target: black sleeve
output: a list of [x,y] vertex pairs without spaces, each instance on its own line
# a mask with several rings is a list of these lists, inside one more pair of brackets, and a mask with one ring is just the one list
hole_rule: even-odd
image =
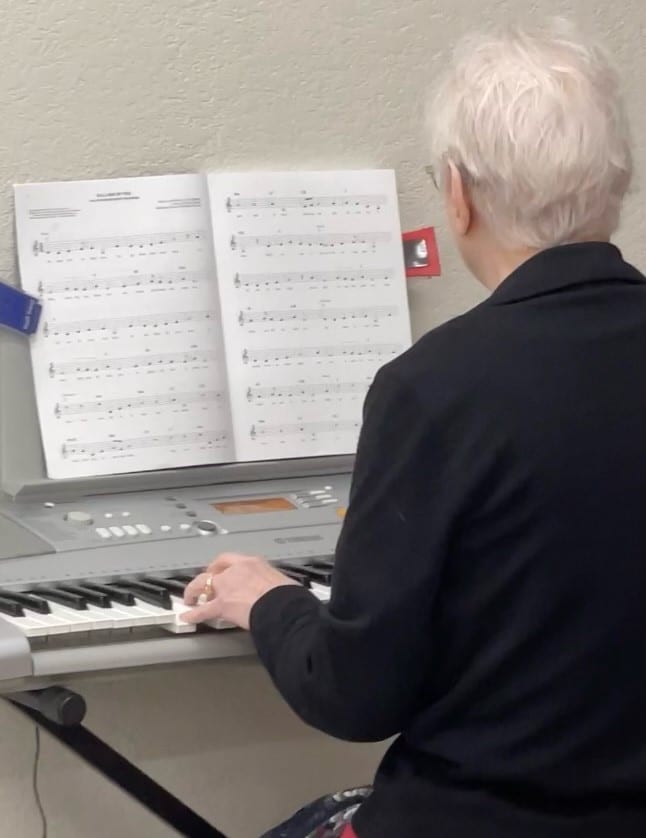
[[386,368],[379,373],[367,396],[352,485],[350,503],[338,543],[330,604],[323,607],[307,590],[289,586],[272,590],[254,605],[251,616],[251,630],[261,659],[281,694],[304,721],[338,738],[359,741],[379,741],[399,732],[416,709],[430,666],[432,609],[448,537],[448,523],[443,519],[440,469],[436,469],[431,417],[425,416],[413,391]]

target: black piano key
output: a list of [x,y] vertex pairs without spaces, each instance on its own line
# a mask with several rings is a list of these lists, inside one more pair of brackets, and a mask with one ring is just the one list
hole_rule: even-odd
[[102,608],[111,608],[110,596],[105,593],[96,591],[89,588],[82,584],[79,585],[61,585],[60,589],[69,593],[73,593],[85,598],[89,604]]
[[327,569],[333,569],[334,565],[334,555],[330,556],[321,556],[312,558],[307,560],[307,564],[313,567]]
[[2,613],[12,617],[25,617],[23,609],[18,602],[4,598],[5,597],[0,596],[0,613]]
[[75,610],[87,610],[87,600],[80,595],[63,590],[56,587],[43,587],[32,590],[30,593]]
[[89,583],[88,581],[84,586],[99,593],[106,594],[110,600],[119,604],[127,606],[135,606],[135,597],[133,593],[122,588],[115,584]]
[[49,605],[45,599],[29,593],[0,590],[0,596],[6,599],[12,600],[22,607],[34,612],[45,614],[52,613]]
[[192,581],[198,574],[198,571],[194,574],[182,573],[174,573],[172,579],[180,582],[186,585]]
[[310,564],[303,566],[303,570],[312,580],[321,584],[328,585],[332,582],[332,570],[324,568],[310,566]]
[[298,582],[305,587],[310,587],[310,577],[298,566],[278,564],[275,568],[286,576]]
[[120,588],[131,591],[136,597],[147,603],[165,610],[172,610],[172,604],[169,592],[166,590],[150,583],[137,580],[119,580],[118,584]]
[[151,583],[168,591],[172,595],[183,596],[186,585],[187,584],[175,578],[167,578],[153,577],[147,576],[149,577],[144,577],[142,581]]

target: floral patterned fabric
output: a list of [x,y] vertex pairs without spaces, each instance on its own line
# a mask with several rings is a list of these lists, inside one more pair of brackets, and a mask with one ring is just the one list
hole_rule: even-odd
[[350,823],[355,812],[371,793],[371,787],[361,787],[340,792],[322,797],[301,809],[286,821],[262,835],[261,838],[341,838],[343,832]]

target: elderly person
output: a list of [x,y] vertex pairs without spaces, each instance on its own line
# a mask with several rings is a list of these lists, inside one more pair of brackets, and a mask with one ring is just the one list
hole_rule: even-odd
[[[358,838],[644,838],[646,831],[646,280],[610,242],[631,177],[631,151],[617,80],[602,51],[562,29],[535,35],[518,32],[471,38],[458,50],[431,107],[431,139],[448,222],[466,266],[492,294],[472,311],[434,330],[379,372],[367,398],[348,512],[337,548],[329,608],[257,557],[224,555],[211,565],[213,599],[191,612],[189,620],[223,617],[251,630],[262,661],[287,702],[308,724],[348,741],[396,738],[378,769],[373,791],[351,823]],[[202,574],[186,589],[187,602],[195,603],[208,578]]]

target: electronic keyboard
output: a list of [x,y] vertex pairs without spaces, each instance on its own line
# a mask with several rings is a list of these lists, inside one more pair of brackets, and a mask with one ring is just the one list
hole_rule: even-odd
[[102,672],[196,660],[254,654],[249,634],[222,623],[195,626],[182,622],[183,592],[187,583],[222,551],[261,555],[306,587],[324,604],[329,597],[335,547],[348,501],[350,474],[303,477],[182,488],[106,494],[54,501],[34,500],[0,504],[0,691],[21,690],[84,672]]

